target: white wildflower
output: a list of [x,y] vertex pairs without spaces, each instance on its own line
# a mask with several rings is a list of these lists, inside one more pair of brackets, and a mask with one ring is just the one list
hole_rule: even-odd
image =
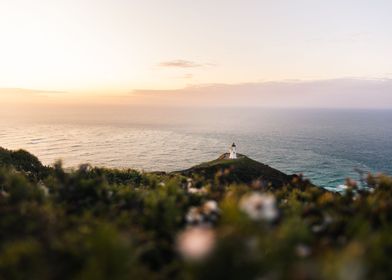
[[204,216],[206,226],[207,225],[211,225],[215,224],[218,220],[220,215],[220,210],[216,201],[212,200],[208,200],[210,201],[205,202],[201,208],[202,212]]
[[203,213],[207,215],[211,214],[212,213],[217,213],[221,210],[219,210],[217,202],[213,200],[209,200],[203,204]]
[[1,197],[6,198],[10,196],[9,193],[3,190],[1,190],[0,193],[0,198],[3,198]]
[[188,225],[203,225],[207,226],[208,225],[212,225],[216,223],[218,219],[220,214],[220,210],[216,201],[212,200],[209,200],[199,207],[192,207],[189,209],[185,218],[187,222]]
[[207,191],[204,187],[202,188],[196,188],[192,187],[187,189],[188,191],[188,193],[195,194],[203,194],[207,193]]
[[188,178],[187,181],[187,187],[188,189],[193,187],[193,180],[190,178]]
[[202,213],[200,213],[199,209],[196,207],[191,207],[188,211],[188,212],[185,218],[188,224],[194,225],[199,224],[201,224],[203,221],[203,217]]
[[276,204],[276,198],[272,195],[268,194],[252,193],[254,194],[244,196],[240,202],[240,209],[246,213],[251,219],[256,220],[264,220],[272,222],[277,219],[279,214]]
[[200,227],[193,227],[187,229],[183,232],[178,235],[177,242],[177,249],[185,259],[195,261],[200,260],[206,257],[212,250],[215,244],[215,234],[213,230],[208,228]]
[[40,190],[42,191],[45,196],[48,196],[49,194],[49,190],[46,186],[42,181],[39,181],[37,185]]

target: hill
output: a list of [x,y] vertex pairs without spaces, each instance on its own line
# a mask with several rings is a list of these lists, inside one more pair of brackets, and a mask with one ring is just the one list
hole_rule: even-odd
[[201,177],[206,180],[215,180],[218,175],[226,183],[244,183],[248,184],[255,181],[259,181],[266,186],[270,185],[274,187],[279,187],[292,181],[292,179],[297,175],[288,175],[280,171],[269,166],[254,160],[239,153],[237,159],[229,159],[229,154],[225,153],[213,161],[206,162],[195,166],[185,170],[174,172],[174,174],[181,174],[181,175],[194,178]]
[[20,172],[24,172],[29,178],[37,180],[42,179],[48,175],[49,168],[45,166],[41,163],[37,157],[28,152],[24,150],[18,150],[14,151],[5,149],[0,146],[0,167],[10,167]]
[[[229,153],[224,153],[217,159],[194,166],[188,169],[169,173],[161,172],[150,172],[151,175],[164,176],[169,175],[169,177],[180,175],[190,178],[197,179],[197,181],[205,183],[207,182],[214,183],[218,180],[222,184],[228,184],[232,183],[243,184],[248,184],[257,181],[263,186],[281,187],[291,182],[296,175],[288,175],[280,171],[269,166],[254,160],[242,154],[238,154],[238,158],[234,160],[229,158]],[[37,157],[24,150],[11,151],[0,147],[0,166],[13,168],[19,172],[24,172],[31,180],[41,180],[48,176],[53,171],[51,167],[47,167],[42,164]],[[127,183],[130,181],[140,181],[140,174],[134,170],[120,170],[103,168],[91,167],[94,173],[104,174],[107,180],[112,183]]]

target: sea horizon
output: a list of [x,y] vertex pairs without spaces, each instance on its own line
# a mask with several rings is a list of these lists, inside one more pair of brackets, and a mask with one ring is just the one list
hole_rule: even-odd
[[125,107],[121,109],[96,111],[69,112],[65,114],[52,112],[52,117],[30,114],[29,118],[24,117],[8,119],[3,117],[0,123],[0,146],[10,149],[24,149],[36,155],[45,165],[51,165],[57,160],[62,160],[65,167],[73,168],[86,163],[96,166],[112,168],[129,168],[147,171],[162,171],[169,172],[187,168],[200,163],[214,159],[227,151],[232,142],[236,142],[239,152],[289,174],[302,174],[317,185],[333,190],[344,183],[347,177],[358,179],[357,169],[371,173],[383,172],[388,174],[392,173],[392,167],[387,161],[392,155],[392,146],[389,140],[392,136],[392,130],[388,124],[392,119],[392,109],[382,109],[280,108],[246,108],[242,107],[222,108],[164,108],[142,107],[134,111]]

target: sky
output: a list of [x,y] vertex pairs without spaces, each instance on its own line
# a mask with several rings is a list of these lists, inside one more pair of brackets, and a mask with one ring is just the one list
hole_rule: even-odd
[[[305,106],[392,107],[392,58],[390,54],[392,47],[392,2],[388,0],[225,0],[64,0],[1,0],[0,5],[0,101],[18,103],[83,102],[144,104],[211,105],[232,105]],[[343,98],[339,95],[331,102],[327,97],[342,93],[348,93]]]

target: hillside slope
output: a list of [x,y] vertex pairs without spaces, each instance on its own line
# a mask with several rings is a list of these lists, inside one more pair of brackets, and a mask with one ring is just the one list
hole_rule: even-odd
[[18,150],[14,151],[5,149],[0,146],[0,167],[11,167],[20,172],[24,172],[31,179],[41,179],[47,176],[49,171],[49,168],[45,166],[41,163],[37,157],[28,152],[24,150]]
[[238,158],[234,160],[228,158],[229,153],[225,153],[215,160],[197,165],[185,170],[174,172],[175,174],[179,174],[190,177],[201,177],[207,180],[214,180],[218,174],[225,182],[232,183],[246,183],[248,184],[254,181],[259,180],[264,185],[271,185],[275,187],[278,187],[291,182],[296,175],[288,175],[280,171],[269,166],[254,160],[242,154],[238,154]]

